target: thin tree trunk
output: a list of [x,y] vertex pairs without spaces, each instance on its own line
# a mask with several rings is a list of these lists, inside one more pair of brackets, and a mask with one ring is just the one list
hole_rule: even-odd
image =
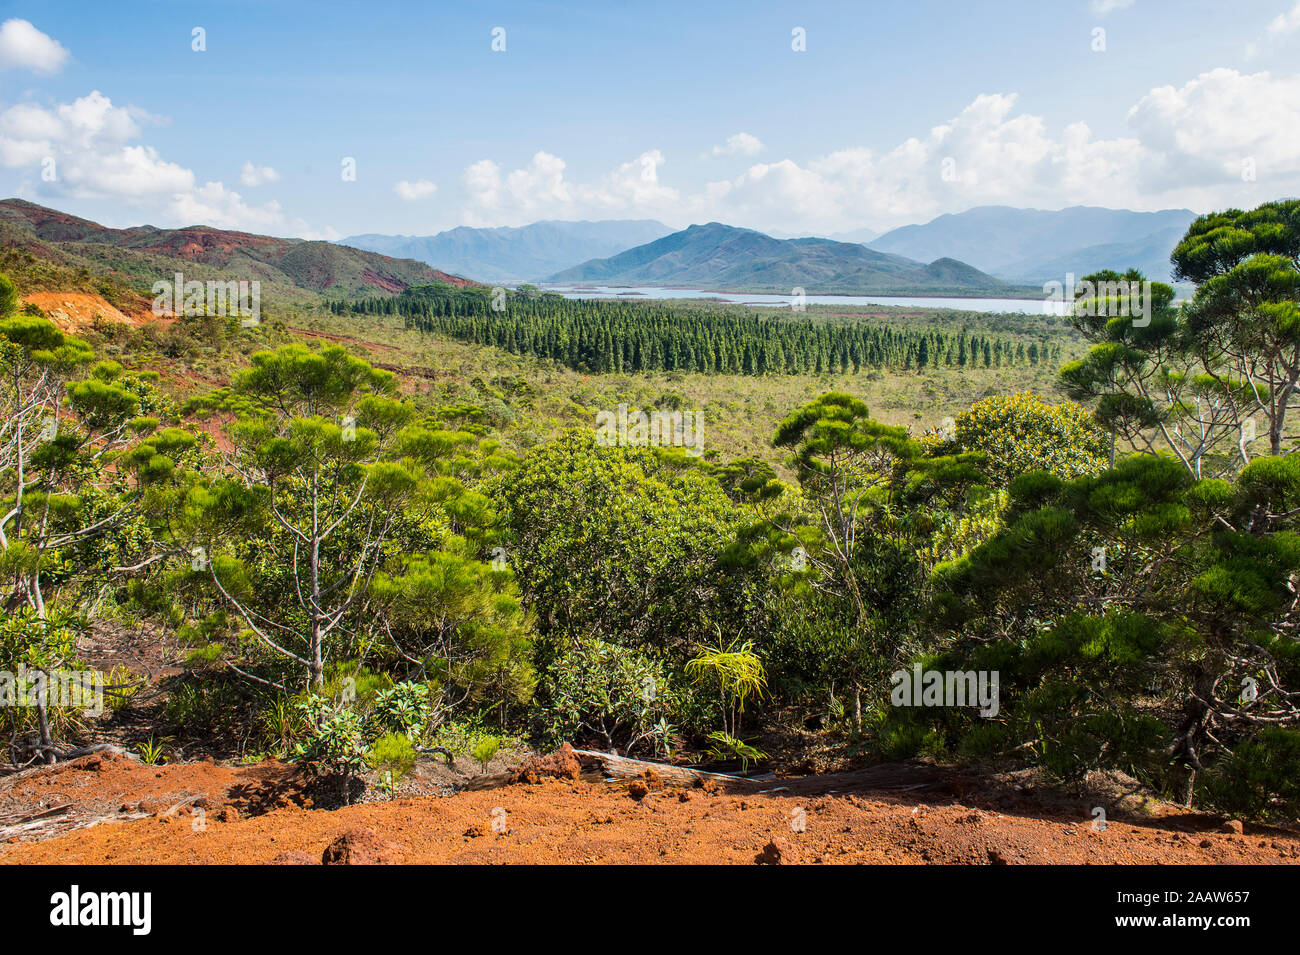
[[[41,757],[46,764],[56,763],[48,706],[48,674],[44,669],[36,671],[37,688],[36,704],[40,735]],[[40,587],[39,570],[29,578],[28,586],[30,601],[43,628],[46,618],[46,607]]]
[[323,658],[320,607],[320,538],[318,500],[318,490],[315,477],[313,478],[312,495],[312,533],[310,563],[312,608],[310,608],[311,626],[309,653],[310,664],[309,671],[309,685],[318,690],[323,687]]
[[56,762],[47,702],[48,682],[48,675],[44,670],[36,671],[36,698],[40,737],[41,754],[43,761],[47,764],[52,764]]

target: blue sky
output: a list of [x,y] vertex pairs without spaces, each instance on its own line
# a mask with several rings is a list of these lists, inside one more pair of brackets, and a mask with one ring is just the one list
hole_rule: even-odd
[[[276,234],[338,237],[361,232],[430,233],[457,225],[516,225],[542,218],[658,218],[674,227],[712,219],[788,234],[825,234],[861,228],[883,229],[991,202],[1056,209],[1073,203],[1147,209],[1248,204],[1300,192],[1300,2],[1289,0],[1061,0],[1032,2],[566,3],[66,3],[0,3],[0,180],[6,192],[114,225],[203,223]],[[356,159],[355,182],[341,177],[343,157]],[[205,30],[205,51],[192,50],[193,28]],[[505,51],[491,49],[495,27],[505,29]],[[806,50],[791,49],[796,26],[806,33]]]

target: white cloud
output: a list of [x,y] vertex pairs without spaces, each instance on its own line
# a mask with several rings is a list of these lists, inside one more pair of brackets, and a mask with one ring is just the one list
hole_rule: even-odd
[[280,177],[279,173],[271,166],[257,166],[250,162],[245,162],[241,169],[240,180],[241,184],[247,187],[255,187],[278,181]]
[[[1041,117],[1017,112],[1014,94],[988,94],[977,97],[955,118],[883,152],[851,147],[800,164],[788,159],[755,165],[736,178],[710,184],[698,198],[707,216],[738,224],[802,233],[853,228],[864,224],[886,228],[980,205],[1000,203],[1051,208],[1082,204],[1150,210],[1179,206],[1202,210],[1300,192],[1300,78],[1217,69],[1181,85],[1156,88],[1141,97],[1128,113],[1129,136],[1097,139],[1086,122],[1073,122],[1054,135]],[[1241,171],[1249,159],[1259,183],[1245,181]]]
[[[340,237],[330,229],[318,231],[302,220],[287,218],[277,201],[254,205],[216,180],[199,184],[194,171],[163,158],[154,147],[139,142],[142,123],[156,124],[161,120],[133,107],[119,107],[97,90],[70,103],[47,108],[29,103],[15,104],[0,112],[0,166],[21,169],[30,167],[40,171],[38,179],[23,185],[23,192],[37,202],[64,199],[110,199],[132,207],[148,221],[177,226],[203,224],[217,227],[327,238]],[[273,168],[245,163],[240,181],[254,185],[279,179]]]
[[[1128,134],[1100,139],[1083,120],[1053,131],[1043,117],[1020,111],[1015,93],[977,95],[956,117],[883,150],[852,146],[806,160],[787,158],[755,163],[734,177],[712,181],[687,194],[660,180],[664,155],[652,150],[587,183],[569,180],[564,159],[539,151],[525,167],[507,173],[487,158],[467,168],[463,179],[467,200],[462,221],[477,225],[517,224],[545,217],[654,216],[679,225],[715,219],[738,225],[797,234],[825,233],[869,226],[884,229],[987,203],[1054,208],[1078,204],[1151,210],[1182,206],[1198,210],[1255,203],[1273,196],[1300,193],[1300,78],[1217,69],[1177,86],[1158,87],[1141,96],[1127,114]],[[1259,180],[1248,182],[1241,172],[1248,159]]]
[[394,183],[394,191],[402,200],[411,201],[426,199],[433,196],[437,187],[433,182],[426,180],[408,181],[402,180]]
[[[1177,85],[1155,87],[1134,100],[1124,133],[1100,139],[1082,118],[1059,127],[1021,109],[1015,93],[993,92],[976,96],[952,118],[882,148],[853,145],[812,157],[779,157],[751,162],[737,174],[683,189],[665,180],[666,157],[652,148],[600,172],[576,177],[563,157],[540,149],[516,169],[485,158],[464,168],[460,222],[469,225],[517,225],[541,219],[656,217],[676,226],[716,219],[743,226],[795,234],[839,232],[868,226],[883,229],[995,202],[1044,208],[1081,204],[1149,210],[1180,206],[1201,210],[1231,205],[1246,206],[1279,195],[1300,194],[1300,77],[1216,69]],[[115,199],[137,208],[137,220],[179,225],[201,223],[288,235],[335,236],[287,216],[277,202],[250,203],[243,196],[166,159],[143,140],[142,129],[160,121],[133,107],[117,106],[97,90],[71,103],[48,106],[20,102],[0,111],[0,166],[41,171],[48,160],[58,168],[56,180],[23,182],[25,196]],[[425,199],[437,192],[432,181],[403,181],[392,186],[402,200]],[[239,181],[246,187],[276,180],[274,169],[245,162]],[[738,133],[717,149],[737,156],[754,147]],[[1242,175],[1246,164],[1257,173],[1257,183]]]
[[741,155],[746,156],[756,155],[764,149],[764,144],[756,137],[746,132],[739,132],[728,137],[724,144],[714,146],[703,158]]
[[145,115],[129,108],[117,107],[97,90],[75,101],[49,109],[29,104],[18,104],[0,112],[0,164],[11,167],[52,163],[56,178],[47,184],[52,192],[77,198],[138,198],[168,196],[194,187],[193,172],[162,159],[152,147],[127,144],[141,133],[136,117]]
[[1104,15],[1114,11],[1122,10],[1133,6],[1135,0],[1091,0],[1090,4],[1090,8],[1094,14],[1100,15]]
[[500,165],[486,158],[468,166],[461,179],[467,200],[461,213],[464,223],[474,225],[522,224],[541,218],[598,218],[631,214],[654,214],[674,209],[679,199],[677,190],[663,185],[659,179],[659,168],[666,160],[660,150],[650,150],[619,166],[591,183],[572,183],[565,177],[565,160],[544,151],[537,151],[527,165],[503,175]]
[[169,220],[178,225],[202,224],[218,228],[331,241],[342,237],[342,233],[330,227],[316,229],[300,218],[289,218],[284,215],[279,202],[272,200],[260,205],[249,205],[240,194],[226,188],[221,182],[210,181],[197,188],[175,195],[166,209]]
[[12,18],[0,25],[0,69],[25,68],[44,74],[55,74],[63,65],[69,56],[68,51],[59,43],[37,29],[27,20]]
[[245,203],[241,195],[226,189],[221,182],[210,181],[199,187],[174,196],[169,208],[175,220],[187,224],[203,224],[221,228],[267,231],[283,224],[283,216],[278,202],[272,201],[256,208]]
[[1041,117],[1015,113],[1015,94],[987,94],[976,97],[957,117],[882,153],[865,147],[844,148],[800,165],[790,159],[755,165],[734,180],[712,183],[706,191],[716,219],[799,232],[844,230],[869,223],[884,228],[979,204],[1005,203],[1062,205],[1072,192],[1082,198],[1105,182],[1132,151],[1132,141],[1097,142],[1082,123],[1067,129],[1059,139],[1051,137]]
[[1246,49],[1247,58],[1252,58],[1264,52],[1280,41],[1300,30],[1300,1],[1290,10],[1276,16],[1268,25],[1263,36],[1258,40],[1248,43]]
[[1129,111],[1128,122],[1137,132],[1150,155],[1142,170],[1142,185],[1150,190],[1176,182],[1181,189],[1207,189],[1234,180],[1240,182],[1243,160],[1252,160],[1261,181],[1269,181],[1269,192],[1276,195],[1294,191],[1300,182],[1300,76],[1278,77],[1266,72],[1247,74],[1221,68],[1201,75],[1178,88],[1167,86],[1151,90]]
[[1277,39],[1290,35],[1300,29],[1300,3],[1298,3],[1289,11],[1279,15],[1272,20],[1267,28],[1266,35],[1271,39]]

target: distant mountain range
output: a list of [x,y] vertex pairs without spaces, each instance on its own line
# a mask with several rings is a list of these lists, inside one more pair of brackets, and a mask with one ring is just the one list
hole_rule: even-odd
[[550,275],[549,284],[670,286],[702,288],[711,290],[788,293],[797,286],[811,293],[975,295],[1015,294],[1016,287],[952,258],[940,257],[927,264],[901,256],[877,251],[864,245],[817,238],[777,239],[759,232],[714,222],[686,229],[607,258],[595,259]]
[[[968,294],[1003,294],[1006,285],[1041,289],[1042,283],[1105,268],[1139,268],[1151,278],[1170,280],[1169,255],[1196,214],[1183,208],[1149,213],[1079,206],[1053,211],[987,205],[879,234],[865,228],[836,233],[824,238],[775,236],[713,223],[677,232],[655,220],[543,221],[520,227],[451,229],[431,236],[357,235],[340,243],[393,256],[417,259],[436,268],[491,283],[549,282],[581,284],[670,284],[739,291],[787,290],[794,284],[819,291]],[[868,253],[836,246],[866,246]]]
[[282,238],[196,226],[177,229],[161,229],[147,225],[124,229],[114,229],[23,200],[0,200],[0,244],[25,251],[56,264],[108,274],[134,287],[148,288],[154,281],[169,280],[179,270],[190,280],[259,280],[263,286],[263,300],[274,293],[284,300],[302,300],[321,293],[336,297],[355,297],[397,292],[411,285],[439,281],[462,286],[476,283],[436,270],[421,262],[396,258],[326,242]]
[[1050,211],[985,205],[957,214],[944,215],[924,224],[897,228],[869,242],[870,248],[926,261],[940,255],[957,258],[991,274],[1013,282],[1036,284],[1051,280],[1063,280],[1066,272],[1082,274],[1104,268],[1123,270],[1133,266],[1140,269],[1151,279],[1170,281],[1170,253],[1197,214],[1185,209],[1146,213],[1082,206]]
[[[1104,268],[1141,268],[1149,277],[1169,280],[1169,254],[1196,215],[1187,209],[1145,213],[1089,207],[1047,211],[989,205],[890,231],[867,243],[810,237],[784,239],[715,222],[675,232],[655,220],[545,221],[517,228],[457,228],[427,237],[363,235],[335,243],[282,238],[197,226],[168,230],[146,225],[118,230],[19,199],[0,200],[0,243],[68,267],[111,276],[138,288],[178,270],[197,280],[255,278],[284,300],[301,300],[321,293],[338,298],[398,292],[411,285],[439,281],[462,285],[476,281],[501,284],[652,285],[787,294],[797,286],[813,293],[985,296],[1035,295],[1045,282]],[[866,239],[869,230],[838,234]]]
[[881,235],[879,231],[868,228],[861,228],[853,230],[828,234],[826,238],[838,241],[868,244]]
[[672,233],[668,226],[653,220],[559,221],[547,220],[520,227],[479,228],[459,227],[430,236],[363,234],[340,240],[341,244],[399,257],[416,259],[442,270],[470,276],[484,282],[536,282],[562,269],[590,259],[609,256]]

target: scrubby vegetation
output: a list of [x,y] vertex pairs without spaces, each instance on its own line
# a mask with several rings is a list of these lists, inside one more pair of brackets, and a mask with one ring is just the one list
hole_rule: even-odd
[[[1067,782],[1095,769],[1122,770],[1172,798],[1259,817],[1296,818],[1300,672],[1295,583],[1300,572],[1300,465],[1290,411],[1300,369],[1300,202],[1200,218],[1174,254],[1178,271],[1198,288],[1183,306],[1157,284],[1149,325],[1113,300],[1081,299],[1071,334],[956,327],[891,329],[877,320],[758,316],[691,306],[570,303],[522,289],[494,311],[487,290],[416,289],[397,297],[278,315],[251,330],[223,320],[73,336],[0,293],[0,565],[6,614],[0,633],[0,670],[23,666],[39,687],[28,705],[3,710],[15,762],[54,758],[85,731],[77,711],[40,691],[41,674],[81,668],[79,637],[96,619],[152,628],[185,647],[185,675],[173,679],[156,738],[300,760],[349,796],[365,772],[390,792],[421,752],[440,746],[487,764],[512,743],[586,743],[627,754],[712,760],[738,770],[799,757],[811,734],[845,760],[929,756],[1035,765]],[[672,442],[598,441],[593,414],[622,402],[636,409],[704,414],[706,454],[694,457]],[[900,378],[927,420],[875,414],[862,392]],[[929,673],[967,675],[996,698],[951,700],[951,679],[900,705],[902,685]],[[743,386],[762,397],[728,423],[728,404]],[[968,369],[992,377],[930,399]],[[330,340],[369,328],[369,349]]]

